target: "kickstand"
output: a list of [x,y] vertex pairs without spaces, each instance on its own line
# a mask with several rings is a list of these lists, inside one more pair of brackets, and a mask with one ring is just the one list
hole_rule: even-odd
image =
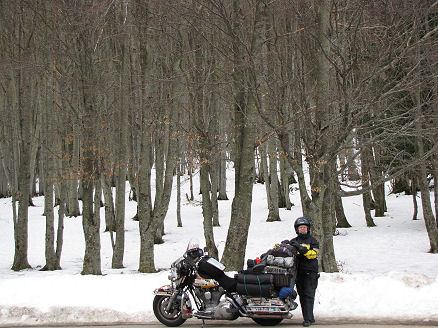
[[205,328],[205,322],[203,318],[202,321],[202,328]]

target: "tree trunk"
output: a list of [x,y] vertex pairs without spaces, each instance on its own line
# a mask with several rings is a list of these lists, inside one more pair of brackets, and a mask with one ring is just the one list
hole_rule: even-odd
[[158,92],[162,100],[163,105],[156,114],[159,115],[159,123],[156,124],[156,128],[159,135],[155,138],[155,162],[156,182],[155,180],[156,190],[152,215],[154,223],[156,223],[155,243],[160,244],[164,242],[162,238],[164,231],[164,220],[168,210],[172,190],[173,178],[177,161],[176,156],[177,152],[176,131],[176,112],[180,105],[179,103],[172,101],[165,103],[169,98],[173,98],[174,83],[170,85],[160,84]]
[[[18,112],[16,130],[17,128],[19,157],[18,170],[18,216],[14,223],[15,250],[12,270],[17,271],[30,268],[28,261],[28,215],[30,184],[30,170],[31,140],[30,131],[32,131],[32,123],[31,114],[32,112],[30,100],[30,77],[24,69],[21,69],[19,74],[18,83]],[[20,30],[20,37],[22,37],[22,33]]]
[[438,156],[436,155],[434,156],[433,157],[433,167],[434,187],[434,197],[435,213],[435,217],[437,221],[437,228],[438,226]]
[[[287,210],[291,210],[292,204],[290,198],[290,193],[289,186],[290,184],[289,179],[290,175],[289,170],[289,166],[285,157],[286,156],[280,155],[280,162],[281,184],[282,192],[281,194],[284,201],[284,205]],[[283,207],[281,206],[279,205],[279,207]]]
[[151,143],[151,130],[152,128],[147,110],[143,109],[142,121],[141,148],[139,159],[138,184],[138,199],[137,212],[139,221],[140,239],[140,248],[139,271],[144,273],[155,272],[154,255],[154,247],[155,227],[152,206],[151,183],[151,170],[153,161],[153,157]]
[[274,138],[270,138],[268,141],[268,148],[269,170],[269,179],[264,183],[269,183],[270,187],[271,207],[269,210],[267,221],[270,222],[277,221],[281,221],[279,214],[279,188],[277,162],[277,151],[276,142]]
[[[29,198],[31,206],[34,206],[32,199],[33,196],[36,195],[35,184],[36,186],[35,179],[35,175],[37,163],[37,154],[40,147],[40,143],[39,142],[41,133],[41,114],[37,111],[35,119],[32,120],[31,141],[31,146],[30,165],[29,163],[30,171],[30,186],[29,190],[30,190]],[[32,97],[33,99],[37,97],[35,90],[32,90]],[[34,87],[31,88],[34,89]]]
[[417,173],[418,175],[418,183],[420,191],[423,211],[424,220],[429,239],[431,253],[438,253],[438,231],[437,222],[434,216],[431,204],[429,186],[427,176],[426,161],[424,149],[424,144],[422,136],[423,126],[422,127],[424,116],[423,118],[420,90],[415,95],[414,99],[416,107],[416,116],[415,120],[416,135],[415,139],[417,156],[420,160]]
[[115,219],[116,237],[112,260],[112,268],[123,268],[123,263],[125,243],[125,222],[126,180],[127,172],[126,165],[127,161],[128,135],[128,113],[129,105],[127,97],[129,93],[129,45],[128,47],[129,40],[123,40],[121,44],[121,51],[122,59],[121,68],[120,87],[121,95],[120,93],[121,105],[119,115],[119,122],[120,126],[118,142],[118,171],[116,193]]
[[223,115],[219,115],[219,129],[220,137],[219,135],[220,140],[219,151],[219,177],[218,196],[218,200],[228,200],[226,189],[226,179],[227,162],[226,141],[225,130],[224,126],[225,124],[224,120]]
[[103,192],[104,197],[105,215],[105,232],[109,231],[110,232],[116,232],[115,223],[115,215],[114,206],[113,195],[111,187],[111,177],[107,174],[102,174],[101,179],[101,184]]
[[[214,237],[212,221],[212,205],[210,197],[210,187],[208,170],[208,166],[205,164],[200,167],[200,187],[202,195],[202,205],[203,221],[204,235],[209,255],[214,258],[218,260],[218,251],[214,241]],[[203,160],[201,156],[201,162],[206,163],[205,158]]]
[[3,161],[0,160],[0,198],[3,198],[10,197],[11,193],[8,183],[8,181],[7,177],[5,173],[6,169],[3,166]]
[[[428,185],[427,176],[427,172],[424,164],[420,164],[419,173],[419,186],[421,197],[423,211],[423,215],[425,222],[427,232],[429,237],[430,247],[430,253],[438,253],[438,229],[436,220],[434,216],[430,199],[430,193]],[[417,140],[417,147],[423,147],[422,142]],[[421,139],[418,136],[417,139]],[[418,151],[421,152],[421,150]]]
[[354,159],[353,144],[353,137],[349,137],[347,141],[347,144],[345,152],[346,152],[346,159],[347,173],[347,177],[349,181],[357,181],[361,179],[361,177],[358,171],[358,168]]
[[395,194],[403,192],[407,195],[411,195],[411,186],[409,183],[409,177],[405,174],[402,175],[397,177],[392,181],[392,189],[391,193]]
[[218,175],[219,162],[215,160],[214,162],[209,165],[210,178],[211,182],[211,196],[212,212],[213,226],[216,227],[220,226],[219,218],[218,199],[218,191],[219,173]]
[[[155,188],[154,211],[156,206],[161,203],[161,198],[163,194],[164,172],[165,156],[166,140],[169,136],[167,135],[163,126],[158,127],[160,136],[156,137],[155,144]],[[154,244],[160,244],[164,243],[162,237],[163,233],[161,225],[156,227],[158,228],[155,234]],[[164,120],[163,116],[160,120]]]
[[[83,154],[87,157],[83,160],[84,176],[82,179],[83,187],[83,228],[85,240],[85,253],[83,263],[83,269],[81,274],[87,275],[85,274],[101,275],[100,235],[99,231],[100,226],[100,222],[94,213],[93,198],[94,185],[91,176],[94,172],[93,161],[91,152],[91,142],[84,139]],[[85,133],[83,134],[91,137],[92,133]]]
[[[318,50],[315,55],[316,65],[315,118],[315,123],[311,134],[315,136],[313,142],[318,145],[315,150],[306,149],[310,152],[310,158],[308,159],[311,183],[311,191],[313,207],[314,235],[320,242],[320,266],[323,272],[337,272],[337,267],[333,249],[333,235],[335,223],[333,209],[333,201],[331,195],[333,191],[334,167],[332,161],[332,154],[328,154],[327,151],[332,144],[332,140],[329,135],[334,133],[335,126],[330,125],[334,115],[333,105],[331,104],[330,83],[330,63],[327,57],[330,55],[330,15],[331,1],[327,0],[323,0],[318,3],[318,13],[317,17],[318,23],[317,35],[318,45]],[[320,138],[315,137],[322,135]]]
[[[260,156],[260,167],[259,171],[262,171],[258,174],[262,176],[257,180],[263,179],[266,191],[267,205],[269,212],[271,212],[272,208],[271,190],[269,180],[269,173],[267,161],[267,145],[265,144],[261,144],[258,148]],[[268,216],[269,218],[269,213]]]
[[159,236],[155,235],[155,241],[157,241],[157,236],[162,244],[162,231],[164,220],[168,210],[172,189],[173,179],[173,175],[176,163],[176,143],[173,139],[174,130],[173,126],[174,122],[173,113],[174,109],[172,109],[170,115],[170,124],[168,132],[166,134],[166,138],[169,138],[166,157],[166,162],[164,174],[164,179],[162,183],[162,193],[155,197],[154,205],[153,210],[153,215],[158,223],[157,228],[161,233]]
[[[334,196],[336,220],[337,222],[336,227],[341,228],[350,228],[351,226],[346,218],[342,202],[342,198],[339,194],[335,192],[336,190],[334,192]],[[339,185],[338,188],[339,190]]]
[[191,143],[189,140],[188,147],[188,171],[189,179],[190,195],[186,197],[188,201],[192,201],[194,200],[193,185],[193,160],[191,156]]
[[[33,108],[31,101],[32,97],[31,88],[32,83],[31,64],[24,66],[18,67],[17,71],[11,74],[11,93],[14,105],[10,107],[14,110],[12,123],[13,127],[13,141],[14,158],[15,186],[12,199],[14,231],[15,250],[12,270],[17,271],[30,268],[28,261],[28,216],[29,198],[31,178],[30,174],[32,118]],[[30,21],[28,12],[19,10],[21,18],[15,32],[18,38],[16,51],[18,55],[19,63],[26,63],[26,57],[31,55],[32,33],[27,33],[25,24]],[[18,198],[18,215],[17,217],[15,202]]]
[[12,169],[12,160],[13,152],[10,151],[11,148],[7,146],[11,141],[12,137],[7,137],[7,129],[5,125],[13,111],[12,105],[8,111],[5,109],[8,108],[7,101],[9,88],[6,86],[7,89],[4,95],[0,91],[0,116],[3,118],[0,122],[0,198],[10,197],[12,194],[13,187],[11,179],[13,174]]
[[255,167],[254,166],[254,123],[253,119],[255,108],[254,104],[248,104],[249,98],[246,89],[246,82],[244,76],[244,52],[239,39],[236,34],[241,27],[242,14],[241,2],[238,0],[233,0],[233,32],[235,36],[232,41],[233,55],[233,64],[234,106],[234,120],[233,124],[234,142],[235,192],[232,204],[231,217],[225,247],[221,261],[229,270],[240,270],[243,268],[249,228],[251,217],[252,192],[253,188]]
[[[181,216],[181,164],[180,159],[177,164],[177,227],[181,227],[183,226]],[[180,157],[181,156],[177,157],[180,158]]]
[[[65,177],[67,173],[68,166],[66,152],[65,141],[60,138],[59,139],[56,146],[58,154],[63,154],[63,157],[56,162],[57,179],[58,183],[55,189],[55,203],[58,203],[58,218],[56,238],[56,250],[57,266],[60,267],[61,256],[62,252],[63,246],[64,219],[66,211],[66,207],[68,183]],[[61,120],[58,114],[56,123],[59,124]],[[56,105],[55,100],[55,96],[53,96],[53,107],[57,106]]]
[[[368,175],[369,177],[369,168],[368,164],[369,148],[367,145],[362,145],[361,158],[362,183],[362,188],[366,189],[370,187],[369,180]],[[362,193],[363,205],[367,227],[374,227],[375,225],[374,221],[371,215],[371,198],[370,191],[367,190]]]
[[[54,136],[53,136],[55,124],[54,123],[55,108],[52,108],[52,112],[48,107],[47,104],[44,104],[44,115],[41,116],[44,123],[44,131],[43,135],[45,155],[44,157],[45,187],[45,191],[44,195],[45,201],[45,207],[44,211],[46,218],[45,247],[45,255],[46,263],[42,270],[55,270],[60,269],[58,260],[56,255],[55,244],[54,213],[54,183],[55,179],[54,160],[52,153],[54,153]],[[51,96],[55,97],[55,91]]]
[[94,112],[90,103],[85,103],[86,108],[83,125],[83,133],[84,139],[82,152],[84,156],[83,162],[83,175],[82,179],[83,191],[83,228],[85,240],[85,251],[82,274],[86,274],[101,275],[100,237],[100,219],[94,214],[93,199],[94,186],[93,179],[95,172],[93,148],[93,142],[94,136],[90,125],[95,119],[93,116]]
[[80,145],[79,136],[77,135],[78,129],[75,123],[73,129],[73,134],[70,147],[71,152],[70,171],[71,176],[69,182],[68,196],[67,217],[75,217],[80,216],[79,204],[78,185],[78,181],[79,161],[79,151]]
[[282,149],[287,155],[287,159],[289,164],[293,169],[297,176],[298,183],[303,216],[308,218],[312,218],[314,210],[314,205],[307,191],[306,181],[303,168],[301,148],[301,136],[298,130],[295,130],[294,135],[293,150],[289,152],[290,146],[290,134],[285,131],[281,131],[278,135]]
[[370,151],[368,157],[370,165],[369,169],[370,169],[370,179],[372,191],[374,197],[375,203],[375,217],[383,217],[385,212],[386,205],[385,198],[385,188],[384,184],[376,181],[381,180],[383,173],[379,167],[380,165],[380,156],[378,147],[373,147],[374,152]]
[[[156,191],[154,203],[157,203],[157,200],[161,195],[163,191],[164,169],[165,159],[164,151],[165,145],[165,138],[167,138],[166,134],[163,127],[160,127],[158,132],[160,136],[156,136],[155,143],[155,163],[154,161],[155,167],[155,187]],[[163,119],[165,118],[160,118]]]
[[101,177],[98,174],[98,166],[96,161],[97,157],[96,150],[99,138],[95,132],[97,122],[96,95],[95,90],[90,86],[94,86],[96,82],[96,73],[94,68],[95,62],[93,47],[93,32],[86,29],[79,34],[77,41],[77,51],[79,66],[81,77],[80,82],[81,100],[80,104],[81,118],[81,134],[82,138],[81,147],[81,181],[83,193],[83,212],[82,216],[83,220],[83,229],[85,241],[85,250],[82,274],[86,274],[101,275],[101,263],[100,222],[99,218],[95,215],[93,203],[94,182]]
[[326,172],[325,176],[328,187],[324,194],[322,213],[322,229],[323,231],[322,244],[324,248],[321,254],[320,261],[320,265],[324,272],[338,272],[337,264],[336,262],[333,241],[333,236],[335,232],[336,221],[335,219],[336,215],[335,210],[335,197],[337,184],[333,181],[338,177],[331,176],[336,172],[336,165],[334,162],[330,165],[325,166],[327,170],[331,168],[332,172]]
[[61,269],[60,263],[63,245],[63,237],[64,225],[65,207],[65,203],[66,201],[65,196],[67,192],[66,184],[64,180],[63,182],[62,180],[60,189],[61,189],[60,201],[58,211],[58,220],[56,238],[56,251],[57,267]]
[[[181,159],[183,151],[181,151],[182,141],[180,136],[178,136],[177,139],[177,156],[178,160],[176,165],[176,169],[177,191],[177,227],[182,227],[181,210],[181,174],[182,176],[181,167]],[[179,111],[178,110],[177,119],[178,124],[182,123],[181,122],[181,115]]]
[[[132,201],[137,201],[137,189],[138,189],[137,185],[136,174],[138,170],[137,163],[138,162],[137,155],[138,154],[137,149],[136,135],[133,136],[135,129],[128,129],[127,134],[128,132],[128,156],[127,161],[128,159],[127,177],[131,190],[129,200]],[[137,126],[134,123],[133,126]]]
[[412,220],[417,220],[418,211],[417,194],[417,178],[414,176],[411,181],[411,191],[413,202],[414,211]]
[[[438,228],[438,155],[436,152],[432,157],[432,173],[434,180],[434,198],[435,212],[436,224]],[[432,106],[432,111],[434,119],[432,124],[435,124],[435,127],[438,123],[438,100],[437,102],[438,96],[438,80],[435,75],[435,79],[434,83],[435,87],[433,90],[433,99],[435,99]],[[435,133],[433,141],[438,144],[438,135]]]
[[234,198],[232,203],[231,218],[225,248],[221,262],[230,270],[240,270],[243,268],[251,215],[252,192],[254,179],[254,150],[253,145],[254,143],[251,123],[243,124],[243,126],[240,138],[242,143],[241,151],[238,157],[239,161],[238,165],[239,169],[239,175],[235,177],[238,182]]

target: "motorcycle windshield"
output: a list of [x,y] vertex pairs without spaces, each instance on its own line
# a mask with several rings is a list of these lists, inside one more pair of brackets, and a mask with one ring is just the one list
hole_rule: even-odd
[[203,254],[203,250],[199,248],[199,242],[195,239],[191,239],[188,244],[187,249],[184,255],[185,258],[192,260],[196,260],[200,258]]
[[187,253],[192,250],[197,249],[199,249],[199,241],[195,238],[191,238],[193,239],[190,239],[187,247],[186,252]]
[[184,260],[184,257],[180,257],[172,263],[171,266],[172,267],[176,266],[178,263]]

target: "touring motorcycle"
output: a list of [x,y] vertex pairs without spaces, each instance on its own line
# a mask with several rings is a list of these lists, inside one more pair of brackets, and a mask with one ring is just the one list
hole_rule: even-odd
[[208,256],[207,252],[196,246],[189,245],[184,255],[172,263],[169,276],[170,284],[158,288],[154,291],[153,310],[157,319],[166,326],[172,327],[181,326],[188,318],[196,318],[204,320],[234,320],[240,317],[249,317],[257,323],[264,326],[273,326],[279,324],[283,319],[292,318],[292,311],[298,306],[294,301],[297,292],[284,299],[278,298],[279,279],[283,281],[282,285],[290,285],[291,271],[274,265],[264,265],[262,272],[253,274],[243,271],[231,278],[224,273],[225,266],[217,260]]

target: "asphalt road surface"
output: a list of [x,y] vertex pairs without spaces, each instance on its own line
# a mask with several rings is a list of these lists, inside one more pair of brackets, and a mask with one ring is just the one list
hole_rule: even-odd
[[[315,328],[319,327],[328,328],[332,327],[343,328],[404,328],[408,327],[413,328],[438,327],[438,322],[429,322],[425,321],[421,322],[400,321],[380,321],[372,322],[368,321],[360,322],[348,322],[332,319],[328,321],[320,321],[310,326]],[[0,325],[0,327],[28,328],[45,327],[49,327],[78,328],[76,327],[87,328],[95,327],[104,328],[165,328],[165,326],[157,322],[158,323],[138,324],[121,324],[119,323],[115,325],[102,324],[84,325],[51,325],[29,326],[18,326],[20,325],[8,326]],[[205,321],[204,328],[228,328],[233,327],[256,328],[261,328],[262,326],[256,324],[250,320],[238,320],[234,321]],[[274,327],[285,328],[293,328],[302,327],[302,322],[295,320],[287,320]],[[183,328],[202,328],[202,320],[189,320],[180,327]]]
[[[426,323],[422,325],[402,324],[379,324],[357,323],[350,323],[346,324],[342,323],[337,324],[333,323],[327,324],[316,324],[316,323],[310,326],[314,328],[320,327],[323,328],[337,327],[335,328],[407,328],[405,327],[413,328],[438,327],[438,323],[430,324]],[[42,327],[48,327],[79,328],[77,327],[86,328],[96,327],[103,328],[163,328],[167,326],[158,324],[136,325],[128,325],[104,326],[100,325],[86,326],[81,325],[71,326],[30,326],[8,326],[11,327],[29,328]],[[213,328],[236,327],[255,328],[259,328],[263,326],[251,324],[240,324],[237,326],[228,324],[224,325],[213,324],[205,324],[204,328]],[[293,328],[302,327],[301,323],[295,323],[291,324],[289,323],[287,324],[281,324],[274,327],[285,328]],[[202,327],[201,323],[197,324],[185,324],[179,327],[184,328],[200,328]]]

